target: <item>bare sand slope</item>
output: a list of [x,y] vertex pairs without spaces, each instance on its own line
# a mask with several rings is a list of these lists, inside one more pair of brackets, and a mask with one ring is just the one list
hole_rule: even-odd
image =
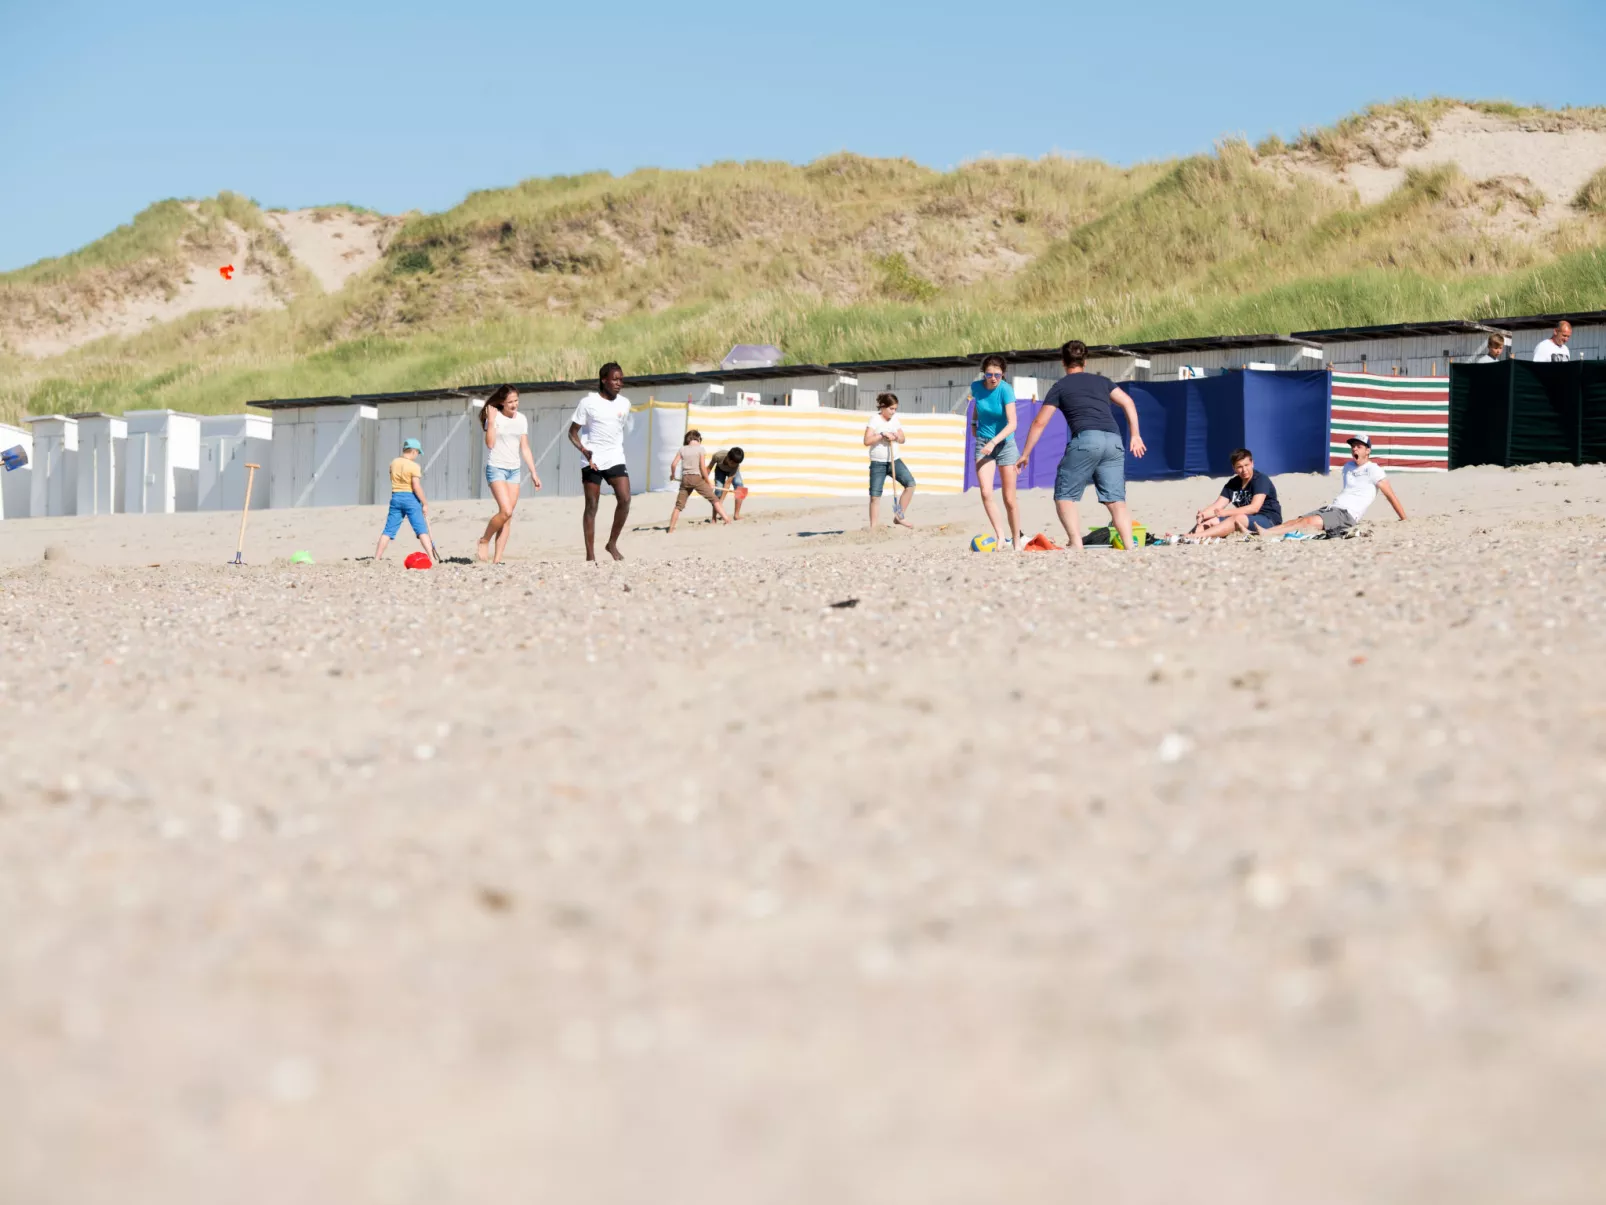
[[[1113,1201],[1588,1203],[1606,1180],[1606,928],[1606,533],[1599,468],[1398,478],[1413,521],[1373,523],[1366,539],[1064,555],[976,556],[960,550],[978,512],[973,497],[921,508],[954,526],[868,540],[853,533],[860,505],[761,509],[743,531],[632,532],[624,565],[576,562],[571,502],[530,509],[518,562],[415,573],[373,563],[223,567],[209,546],[177,557],[169,532],[212,540],[211,529],[160,519],[139,527],[162,567],[117,563],[132,520],[56,528],[79,559],[37,562],[26,522],[1,527],[0,607],[0,1200],[46,1205],[245,1202],[850,1202]],[[378,526],[375,510],[316,514],[335,556]],[[1197,484],[1133,489],[1150,520],[1203,502]],[[1331,492],[1331,482],[1288,478],[1290,510]]]
[[1571,204],[1586,181],[1606,166],[1606,131],[1588,128],[1543,129],[1526,122],[1462,106],[1452,109],[1434,125],[1425,141],[1413,126],[1399,118],[1376,119],[1365,137],[1374,152],[1339,169],[1325,159],[1298,153],[1285,162],[1293,169],[1354,188],[1363,204],[1380,203],[1404,184],[1410,170],[1452,164],[1473,182],[1498,181],[1508,186],[1508,192],[1531,196],[1536,189],[1544,198],[1535,215],[1509,197],[1498,222],[1483,224],[1510,234],[1539,235],[1575,213]]
[[377,263],[399,223],[397,219],[339,209],[319,208],[295,211],[267,213],[264,218],[281,236],[297,261],[309,270],[327,292],[338,291],[352,277]]
[[[200,311],[220,309],[255,310],[281,308],[284,304],[267,276],[247,269],[249,238],[245,231],[230,223],[226,225],[233,244],[232,250],[192,260],[188,265],[186,278],[171,294],[152,292],[103,298],[101,303],[87,308],[80,305],[61,313],[53,323],[36,322],[12,334],[11,340],[21,354],[38,357],[57,355],[106,336],[132,337],[154,325],[169,322]],[[228,279],[218,269],[231,263],[236,270]]]
[[1593,174],[1606,166],[1606,131],[1583,129],[1549,131],[1523,128],[1519,122],[1467,109],[1456,109],[1437,124],[1425,144],[1402,151],[1395,166],[1361,163],[1350,166],[1349,175],[1366,204],[1379,202],[1403,183],[1408,170],[1452,162],[1474,181],[1511,177],[1524,178],[1544,194],[1547,202],[1539,217],[1552,225],[1566,215],[1574,197]]
[[[170,292],[153,289],[80,298],[20,328],[4,332],[6,341],[21,354],[36,357],[55,356],[106,336],[129,337],[155,326],[201,311],[227,309],[256,310],[284,308],[285,294],[251,257],[248,233],[231,223],[226,226],[233,248],[190,257],[184,280]],[[263,214],[264,221],[281,237],[294,260],[308,269],[326,291],[338,291],[352,277],[377,263],[400,220],[334,208]],[[219,268],[232,264],[234,271],[228,278],[220,275]]]

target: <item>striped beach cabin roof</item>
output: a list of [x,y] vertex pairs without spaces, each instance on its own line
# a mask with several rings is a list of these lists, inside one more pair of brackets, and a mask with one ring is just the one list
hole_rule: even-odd
[[1449,438],[1449,382],[1445,377],[1387,377],[1358,374],[1333,373],[1332,382],[1330,465],[1337,468],[1349,459],[1348,436],[1366,432],[1372,439],[1372,458],[1386,469],[1404,471],[1448,471]]

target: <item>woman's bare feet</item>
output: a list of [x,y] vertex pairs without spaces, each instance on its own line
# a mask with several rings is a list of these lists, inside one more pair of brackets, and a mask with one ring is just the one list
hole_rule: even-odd
[[476,551],[476,559],[481,562],[486,562],[489,558],[487,554],[488,550],[488,540],[483,538],[477,542]]

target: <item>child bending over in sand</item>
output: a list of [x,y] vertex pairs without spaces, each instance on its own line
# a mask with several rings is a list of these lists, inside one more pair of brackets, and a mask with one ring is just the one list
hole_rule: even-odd
[[679,470],[680,488],[667,530],[672,533],[691,494],[695,492],[711,503],[717,518],[727,525],[730,521],[707,479],[706,455],[703,450],[701,431],[693,429],[686,432],[681,449],[677,452],[670,469],[672,479]]
[[421,442],[414,437],[404,440],[402,454],[392,461],[389,468],[392,490],[386,523],[377,545],[375,560],[381,559],[391,541],[398,533],[404,516],[432,562],[438,559],[428,529],[428,504],[422,483],[422,472],[418,462],[421,455]]
[[740,446],[715,452],[711,459],[714,474],[715,498],[723,499],[728,493],[734,500],[733,512],[730,517],[733,521],[740,519],[742,506],[747,492],[742,479],[741,467],[745,459],[745,452]]

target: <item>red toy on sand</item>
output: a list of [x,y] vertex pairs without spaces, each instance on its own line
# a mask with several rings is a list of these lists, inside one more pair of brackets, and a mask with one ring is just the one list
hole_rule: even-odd
[[421,551],[415,551],[407,556],[404,560],[404,566],[408,569],[417,569],[422,570],[432,568],[432,563],[429,557]]

